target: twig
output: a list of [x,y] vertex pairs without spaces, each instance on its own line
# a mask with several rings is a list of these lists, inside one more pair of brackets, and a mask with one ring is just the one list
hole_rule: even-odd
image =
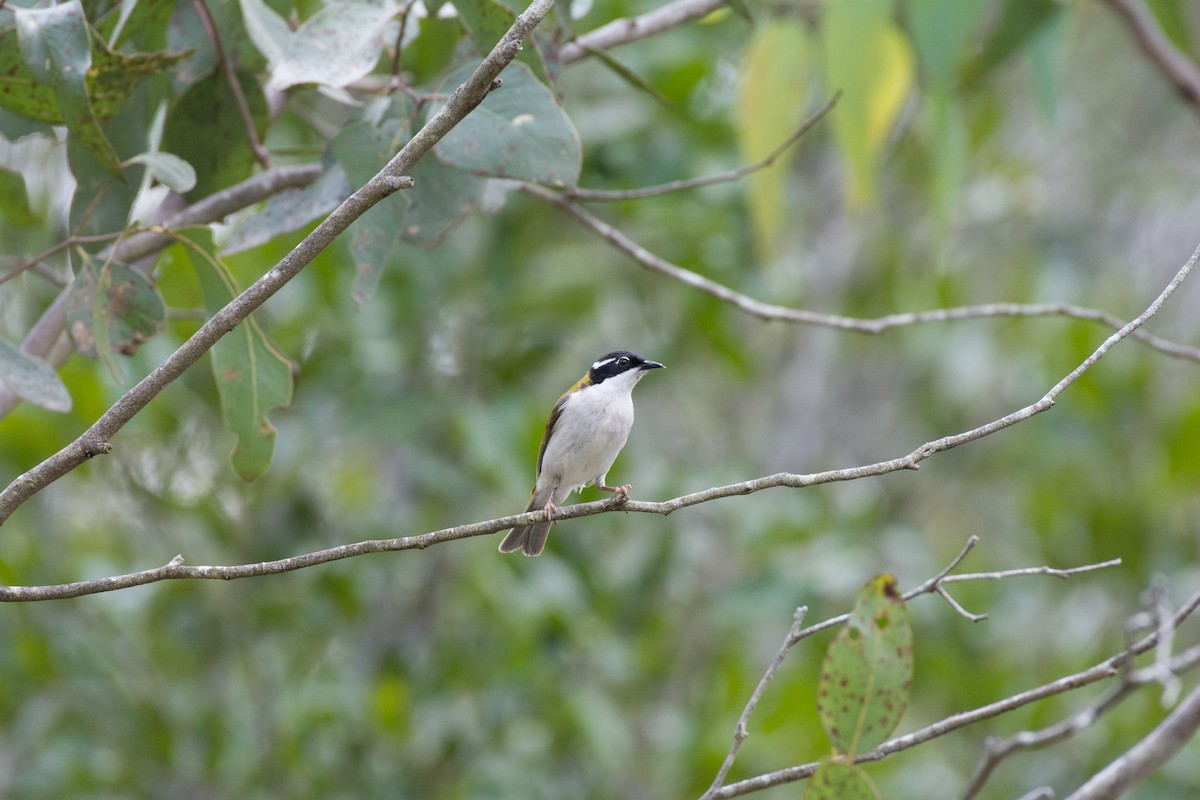
[[1200,113],[1200,70],[1193,61],[1175,47],[1163,33],[1152,13],[1141,0],[1107,0],[1109,4],[1129,29],[1137,42],[1149,59],[1176,89],[1195,112]]
[[583,201],[614,201],[640,199],[726,182],[736,181],[746,175],[770,166],[834,108],[842,93],[838,91],[815,112],[792,134],[766,157],[733,170],[702,177],[679,180],[658,185],[629,190],[592,190],[579,188],[567,189],[565,195]]
[[676,0],[640,16],[615,20],[585,34],[578,36],[575,41],[565,43],[558,51],[558,58],[565,65],[589,56],[589,49],[607,50],[669,30],[691,20],[700,18],[722,7],[725,0]]
[[[987,705],[951,716],[913,732],[887,741],[868,752],[856,756],[855,763],[877,761],[897,752],[911,748],[976,722],[996,716],[1039,700],[1079,688],[1119,674],[1121,668],[1134,657],[1154,647],[1159,635],[1154,631],[1129,648],[1087,669]],[[820,766],[818,761],[763,774],[725,786],[713,797],[720,798],[731,798],[808,778]],[[1176,627],[1191,615],[1200,604],[1200,592],[1196,592],[1177,610],[1173,618]]]
[[1105,800],[1118,797],[1138,782],[1172,758],[1192,737],[1200,727],[1200,686],[1198,686],[1157,726],[1131,748],[1090,779],[1075,792],[1070,795],[1067,800]]
[[265,170],[271,167],[269,154],[259,139],[255,122],[233,64],[227,57],[221,42],[220,34],[204,0],[193,0],[193,4],[215,52],[217,63],[229,85],[245,129],[248,143],[255,158]]
[[748,736],[748,722],[767,686],[775,676],[789,652],[799,640],[800,627],[807,612],[807,607],[801,605],[794,613],[792,625],[781,647],[757,685],[737,721],[734,732],[733,743],[707,792],[702,796],[701,800],[709,800],[718,792],[733,765],[740,748]]
[[0,286],[26,271],[35,269],[45,260],[54,255],[78,244],[105,242],[121,238],[126,233],[122,231],[114,233],[94,235],[71,235],[38,254],[30,257],[14,269],[0,277]]
[[[815,312],[762,302],[722,284],[665,260],[639,245],[618,229],[599,219],[566,195],[533,184],[522,184],[522,190],[560,208],[643,267],[711,296],[761,320],[810,325],[872,335],[878,335],[894,329],[932,323],[981,318],[1061,316],[1100,323],[1118,330],[1125,323],[1119,318],[1107,312],[1061,303],[1020,304],[996,303],[896,314],[870,319]],[[1181,345],[1137,330],[1133,336],[1163,354],[1200,363],[1200,349]]]
[[[163,227],[175,228],[218,221],[233,213],[287,189],[305,186],[313,182],[323,171],[319,164],[274,168],[212,195],[170,216],[162,222]],[[72,350],[56,346],[64,337],[65,304],[68,291],[63,291],[39,318],[22,342],[21,352],[48,360],[54,366],[60,366]],[[113,258],[124,263],[131,263],[155,253],[169,245],[171,238],[147,232],[122,239]],[[0,386],[0,419],[8,415],[20,402],[20,398]],[[101,235],[113,239],[121,237],[124,231]],[[59,249],[71,245],[71,239],[54,246]]]
[[[988,739],[983,759],[962,796],[962,800],[973,800],[996,769],[1005,759],[1017,753],[1059,742],[1071,737],[1095,723],[1101,716],[1142,686],[1160,679],[1158,664],[1134,672],[1130,670],[1116,687],[1084,708],[1059,722],[1036,731],[1021,731],[1002,740]],[[1182,653],[1171,661],[1170,668],[1173,676],[1194,668],[1200,663],[1200,644]],[[1160,647],[1162,641],[1161,632],[1154,648]]]
[[302,270],[356,219],[384,198],[413,183],[408,176],[415,163],[484,99],[497,76],[519,53],[524,40],[552,8],[554,0],[533,0],[471,76],[451,94],[445,105],[425,123],[379,173],[345,200],[283,259],[217,313],[150,374],[129,390],[76,440],[11,483],[0,495],[0,523],[7,519],[25,500],[94,456],[111,452],[111,438],[155,397],[204,355],[221,337],[236,327]]

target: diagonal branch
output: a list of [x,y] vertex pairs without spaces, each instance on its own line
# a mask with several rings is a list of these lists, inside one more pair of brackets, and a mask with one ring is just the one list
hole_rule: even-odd
[[712,175],[674,181],[660,185],[628,190],[593,190],[578,188],[569,188],[564,192],[569,197],[584,201],[618,201],[648,198],[674,192],[698,188],[719,183],[739,180],[746,175],[770,166],[832,110],[842,95],[840,89],[807,119],[791,135],[764,158],[732,170]]
[[[569,519],[617,510],[666,515],[684,508],[725,497],[741,496],[773,487],[803,488],[820,484],[858,479],[917,467],[928,457],[997,432],[1051,408],[1057,396],[1100,360],[1112,347],[1132,334],[1156,313],[1188,276],[1200,257],[1200,246],[1143,313],[1106,339],[1091,355],[1034,403],[979,427],[923,444],[906,456],[869,465],[811,474],[780,473],[748,481],[704,490],[661,502],[632,501],[621,495],[601,501],[558,508],[553,519]],[[537,511],[390,540],[372,540],[259,564],[219,567],[187,567],[177,564],[108,579],[42,587],[0,587],[0,601],[61,599],[173,579],[230,579],[280,573],[367,553],[425,548],[436,543],[487,534],[538,521],[544,512]],[[0,494],[0,521],[6,518],[26,499],[81,461],[107,448],[106,430],[115,423],[117,429],[170,381],[153,380],[166,369],[187,369],[179,354],[187,349],[196,357],[216,339],[195,341],[221,319],[228,320],[239,311],[241,298],[282,269],[287,259],[215,316],[173,356],[138,385],[71,446],[19,478]],[[313,234],[326,226],[328,219]]]
[[417,161],[484,99],[498,74],[518,55],[523,41],[551,9],[554,0],[533,0],[483,62],[380,172],[348,198],[324,220],[281,261],[217,313],[149,375],[133,387],[76,440],[11,483],[0,495],[0,524],[27,499],[94,456],[111,451],[110,439],[160,392],[181,375],[224,336],[285,285],[367,210],[399,189],[412,185],[408,174]]
[[[1117,330],[1125,323],[1108,312],[1061,303],[1020,304],[1012,303],[995,303],[898,314],[869,319],[822,313],[762,302],[722,284],[663,259],[635,242],[619,230],[592,214],[566,195],[531,184],[523,184],[524,191],[558,207],[641,266],[711,296],[761,320],[777,321],[831,328],[876,336],[894,329],[932,323],[981,318],[1059,316],[1095,322]],[[1163,354],[1200,363],[1200,349],[1181,345],[1139,330],[1134,333],[1135,338]]]
[[1178,50],[1164,34],[1149,8],[1140,0],[1107,0],[1108,4],[1121,19],[1151,62],[1175,88],[1196,113],[1200,113],[1200,67],[1186,55]]
[[565,65],[587,57],[592,49],[605,50],[652,36],[706,15],[722,7],[726,0],[676,0],[640,16],[615,20],[585,34],[578,36],[575,41],[565,43],[558,51],[558,58]]

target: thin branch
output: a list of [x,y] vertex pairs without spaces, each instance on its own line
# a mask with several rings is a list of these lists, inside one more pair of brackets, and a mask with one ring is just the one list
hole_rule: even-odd
[[792,648],[798,642],[802,623],[808,608],[802,605],[794,613],[792,625],[781,647],[757,685],[737,721],[735,728],[733,743],[707,792],[702,796],[701,800],[709,800],[718,792],[734,763],[742,744],[748,737],[748,722],[768,685],[773,679]]
[[[1146,636],[1127,649],[1087,669],[981,707],[951,716],[913,732],[887,741],[868,752],[856,756],[855,763],[878,761],[890,755],[919,745],[971,724],[1000,715],[1033,702],[1092,684],[1119,674],[1122,667],[1135,657],[1156,646],[1158,635],[1157,631]],[[819,765],[818,761],[760,775],[722,787],[716,798],[732,798],[811,777]],[[1200,590],[1175,612],[1173,619],[1176,627],[1191,615],[1200,604]]]
[[[312,183],[323,171],[319,164],[274,168],[214,194],[170,216],[162,222],[162,227],[175,228],[218,221],[233,213],[287,189],[302,187]],[[65,303],[68,291],[63,291],[36,322],[22,342],[21,352],[47,360],[55,367],[61,366],[72,349],[58,346],[64,338]],[[155,253],[172,243],[169,237],[147,232],[133,235],[120,241],[120,245],[114,252],[114,259],[130,264]],[[0,385],[0,419],[7,415],[21,402],[19,397]],[[58,250],[81,240],[77,238],[64,241],[55,246]],[[113,239],[121,238],[125,231],[101,235]]]
[[1200,113],[1200,68],[1186,55],[1178,50],[1165,35],[1151,12],[1141,0],[1107,0],[1109,4],[1120,18],[1151,62],[1175,88],[1196,113]]
[[94,456],[111,452],[110,439],[154,398],[204,355],[221,337],[236,327],[302,270],[356,219],[383,199],[413,183],[407,176],[417,161],[484,99],[499,74],[519,53],[523,42],[551,9],[555,0],[533,0],[471,76],[451,94],[445,105],[425,123],[379,173],[345,200],[283,259],[217,313],[151,373],[122,396],[99,420],[68,446],[19,477],[0,494],[0,523],[7,519],[24,501]]
[[1200,686],[1198,686],[1157,726],[1131,748],[1090,779],[1075,792],[1066,800],[1105,800],[1118,797],[1174,756],[1193,736],[1200,727]]
[[92,235],[71,235],[60,241],[38,254],[30,257],[14,269],[0,277],[0,286],[28,270],[34,270],[47,259],[78,244],[105,242],[116,240],[124,236],[125,231],[106,234]]
[[[635,242],[619,230],[595,216],[564,194],[531,184],[522,184],[522,190],[558,207],[641,266],[711,296],[761,320],[787,322],[876,335],[895,329],[925,324],[979,318],[1058,316],[1096,322],[1118,330],[1124,323],[1120,318],[1106,312],[1062,303],[1020,304],[1012,303],[994,303],[889,315],[872,319],[821,313],[762,302],[722,284],[665,260]],[[1134,336],[1145,344],[1167,355],[1200,363],[1200,349],[1181,345],[1138,330]]]
[[[1140,687],[1160,680],[1158,664],[1136,671],[1129,671],[1116,687],[1084,708],[1059,722],[1036,731],[1021,731],[1002,740],[990,738],[986,745],[984,757],[962,796],[962,800],[973,800],[1000,764],[1014,754],[1046,746],[1068,739],[1094,724],[1102,715],[1113,708]],[[1171,675],[1177,675],[1195,668],[1200,662],[1200,645],[1196,645],[1170,661]],[[1161,630],[1155,648],[1162,646]]]
[[215,52],[218,68],[221,69],[235,99],[235,103],[245,129],[248,143],[255,158],[264,169],[270,169],[271,165],[269,153],[260,141],[253,116],[232,62],[227,56],[222,44],[219,31],[210,13],[205,0],[193,0],[193,4]]
[[722,7],[725,0],[677,0],[640,16],[615,20],[578,37],[573,41],[565,43],[558,51],[558,59],[565,65],[587,57],[590,49],[605,50],[652,36],[706,15]]
[[702,177],[679,180],[658,185],[629,190],[593,190],[578,188],[566,189],[565,196],[584,201],[614,201],[640,199],[726,182],[739,180],[746,175],[770,166],[834,108],[842,94],[838,90],[834,95],[805,121],[783,142],[764,158],[733,170]]

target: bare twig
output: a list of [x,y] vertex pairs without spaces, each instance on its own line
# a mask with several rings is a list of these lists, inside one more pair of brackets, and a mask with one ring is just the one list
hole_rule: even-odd
[[1157,726],[1131,748],[1090,779],[1066,800],[1106,800],[1119,797],[1131,787],[1172,758],[1192,737],[1200,727],[1200,686],[1198,686]]
[[[1119,330],[1124,322],[1108,312],[1061,303],[1018,304],[1014,303],[994,303],[898,314],[869,319],[822,313],[762,302],[722,284],[665,260],[635,242],[619,230],[595,216],[564,194],[531,184],[523,184],[522,190],[560,208],[641,266],[711,296],[761,320],[785,322],[831,328],[876,336],[894,329],[932,323],[981,318],[1059,316],[1095,322]],[[1200,363],[1200,349],[1181,345],[1139,330],[1133,334],[1138,340],[1167,355]]]
[[[1160,672],[1157,664],[1135,671],[1128,670],[1116,687],[1084,708],[1059,722],[1036,731],[1021,731],[1002,740],[990,738],[987,742],[983,759],[962,796],[962,800],[972,800],[1003,761],[1014,754],[1063,741],[1091,726],[1104,714],[1143,685],[1160,680]],[[1196,645],[1170,661],[1172,676],[1194,669],[1200,662],[1200,645]],[[1162,638],[1160,630],[1155,649],[1161,646]],[[1125,666],[1133,663],[1131,658]]]
[[838,91],[765,158],[730,171],[702,177],[675,181],[659,185],[629,190],[593,190],[578,188],[564,190],[567,196],[584,201],[614,201],[640,199],[726,182],[739,180],[746,175],[770,166],[834,108],[842,93]]
[[707,792],[702,796],[701,800],[709,800],[718,792],[733,765],[740,748],[748,736],[748,722],[766,688],[778,671],[790,650],[798,642],[802,623],[808,608],[801,605],[794,613],[792,625],[781,647],[757,685],[738,719],[735,728],[733,743]]
[[1127,27],[1151,62],[1176,89],[1195,112],[1200,113],[1200,69],[1189,57],[1182,53],[1167,39],[1151,12],[1141,0],[1107,0],[1109,4]]
[[265,170],[271,167],[269,153],[260,141],[253,116],[237,75],[234,64],[228,59],[222,44],[219,32],[204,0],[193,0],[193,4],[209,39],[214,49],[218,67],[223,73],[232,93],[247,136],[248,143],[255,158]]
[[[320,164],[274,168],[212,195],[166,218],[162,227],[175,228],[217,221],[283,190],[305,186],[313,182],[323,171]],[[64,339],[65,304],[67,295],[66,291],[59,294],[30,330],[21,344],[21,352],[45,359],[56,367],[61,365],[72,350],[59,346]],[[119,247],[114,250],[114,258],[125,263],[135,262],[157,252],[170,244],[171,238],[146,231],[121,240]],[[0,386],[0,419],[11,412],[20,402],[20,398]],[[121,238],[125,231],[101,235],[113,239]],[[58,250],[70,245],[71,240],[55,245]]]
[[589,56],[589,49],[607,50],[660,33],[711,13],[724,5],[724,0],[676,0],[640,16],[615,20],[585,34],[578,36],[575,41],[565,43],[558,51],[559,60],[565,65]]
[[[1036,701],[1092,684],[1119,674],[1121,669],[1134,657],[1156,646],[1158,635],[1156,631],[1139,640],[1129,648],[1089,668],[993,703],[951,716],[913,732],[887,741],[868,752],[855,756],[856,763],[877,761],[897,752],[908,749],[979,721],[997,716]],[[713,797],[730,798],[809,778],[819,765],[818,761],[760,775],[722,787]],[[1200,592],[1196,592],[1177,610],[1173,618],[1176,627],[1191,615],[1200,604]]]
[[217,313],[147,377],[134,386],[75,441],[12,482],[0,495],[0,523],[28,498],[94,456],[111,451],[110,439],[158,394],[205,354],[221,337],[233,329],[302,270],[356,219],[384,198],[412,183],[408,175],[415,163],[484,99],[498,74],[516,57],[524,40],[551,9],[554,0],[533,0],[483,62],[377,175],[352,194],[282,260]]

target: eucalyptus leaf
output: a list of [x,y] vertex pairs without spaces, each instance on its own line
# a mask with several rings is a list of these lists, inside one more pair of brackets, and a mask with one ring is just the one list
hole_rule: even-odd
[[176,192],[185,193],[191,190],[196,184],[196,173],[192,166],[182,158],[166,152],[151,152],[138,155],[128,160],[128,163],[140,163],[145,165],[158,182]]
[[22,398],[50,411],[63,412],[71,411],[72,403],[69,393],[53,367],[46,361],[26,354],[5,341],[0,340],[0,385]]
[[274,64],[269,86],[279,91],[300,84],[315,84],[337,87],[344,87],[369,74],[376,65],[385,42],[385,36],[396,12],[391,6],[378,6],[366,3],[331,2],[304,22],[289,39],[283,49],[278,63]]
[[[491,92],[473,112],[438,143],[434,152],[443,163],[486,177],[526,180],[554,186],[576,186],[581,169],[582,153],[578,133],[552,92],[540,82],[525,64],[513,63],[503,73],[503,85]],[[460,85],[473,71],[473,65],[465,65],[451,74],[446,83],[447,89]]]

